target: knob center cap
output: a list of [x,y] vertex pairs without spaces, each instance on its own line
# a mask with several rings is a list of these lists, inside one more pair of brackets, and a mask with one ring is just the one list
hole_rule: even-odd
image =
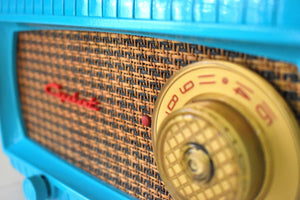
[[193,143],[188,143],[184,148],[188,149],[184,152],[182,160],[183,160],[183,167],[186,168],[186,171],[191,178],[195,180],[200,181],[206,182],[209,181],[212,176],[213,169],[213,165],[212,161],[209,156],[207,150],[205,150],[203,146],[199,144]]

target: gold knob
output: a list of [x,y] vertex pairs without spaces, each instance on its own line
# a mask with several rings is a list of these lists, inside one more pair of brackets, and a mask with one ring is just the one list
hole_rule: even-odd
[[254,130],[244,117],[240,113],[230,106],[224,103],[217,101],[198,101],[200,102],[190,103],[178,110],[170,114],[164,121],[164,125],[159,131],[158,142],[156,148],[160,152],[157,156],[158,167],[168,188],[172,188],[172,194],[177,199],[253,199],[258,193],[262,186],[264,175],[265,166],[264,156],[260,142]]
[[172,197],[177,200],[191,199],[198,200],[217,200],[221,199],[232,200],[273,200],[288,199],[295,200],[300,199],[300,133],[298,123],[286,103],[271,85],[259,76],[241,66],[227,62],[215,61],[206,61],[193,64],[181,70],[168,81],[161,92],[155,106],[152,123],[152,133],[153,147],[157,165],[160,175]]

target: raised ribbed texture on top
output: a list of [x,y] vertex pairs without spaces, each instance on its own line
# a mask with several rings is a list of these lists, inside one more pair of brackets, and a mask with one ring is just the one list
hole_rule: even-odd
[[91,16],[105,18],[132,19],[146,19],[151,20],[174,21],[202,22],[209,23],[236,24],[276,25],[276,6],[279,0],[0,0],[0,14],[24,14],[28,15],[67,16]]

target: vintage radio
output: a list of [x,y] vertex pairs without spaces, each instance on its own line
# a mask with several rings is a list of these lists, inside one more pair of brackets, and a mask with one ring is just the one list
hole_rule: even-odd
[[1,137],[4,149],[14,167],[27,177],[23,185],[26,198],[30,200],[59,199],[139,199],[244,200],[261,199],[276,200],[300,198],[300,140],[299,135],[300,91],[298,66],[300,57],[300,16],[298,12],[299,2],[294,0],[84,0],[1,0],[0,5],[0,97]]

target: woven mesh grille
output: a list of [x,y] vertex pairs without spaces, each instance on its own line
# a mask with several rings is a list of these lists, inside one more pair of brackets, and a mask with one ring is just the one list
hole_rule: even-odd
[[[47,31],[20,32],[18,37],[17,66],[19,90],[23,116],[29,137],[69,162],[114,186],[140,199],[171,199],[160,178],[156,167],[152,150],[151,129],[142,125],[140,120],[143,115],[152,115],[156,98],[164,84],[176,71],[190,63],[207,59],[225,60],[244,65],[260,74],[273,84],[290,105],[299,120],[300,102],[298,97],[300,93],[297,67],[286,63],[272,61],[267,59],[229,51],[197,45],[152,38],[109,33],[66,31]],[[79,93],[79,98],[88,100],[95,96],[100,111],[93,110],[67,102],[62,102],[58,99],[45,93],[44,89],[46,84],[54,82],[62,86],[61,92],[68,94]]]

